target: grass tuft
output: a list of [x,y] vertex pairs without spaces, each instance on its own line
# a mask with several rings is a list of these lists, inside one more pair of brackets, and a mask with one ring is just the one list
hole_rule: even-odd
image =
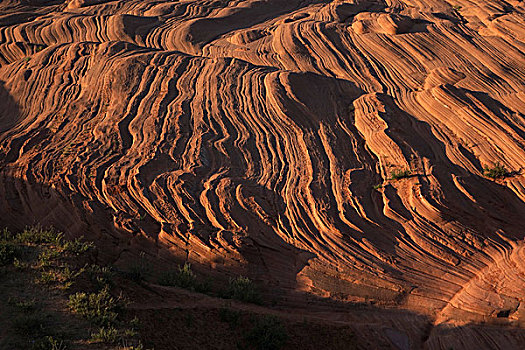
[[262,299],[260,293],[256,287],[251,280],[247,277],[240,276],[235,278],[230,279],[228,287],[224,294],[225,298],[235,299],[240,301],[257,304],[262,304]]
[[509,173],[503,165],[502,166],[499,162],[491,168],[485,167],[483,172],[484,176],[494,179],[503,178],[509,175]]
[[93,342],[100,343],[113,344],[117,343],[117,342],[119,338],[118,331],[116,328],[112,327],[102,327],[96,332],[91,334],[91,341]]
[[63,350],[67,349],[66,345],[65,345],[64,341],[53,338],[55,337],[50,336],[46,336],[36,341],[35,342],[32,347],[32,350]]
[[0,241],[0,266],[4,266],[9,265],[14,262],[14,261],[19,255],[19,251],[18,247],[14,244],[10,242],[2,241]]
[[118,312],[122,309],[123,305],[121,298],[116,298],[111,295],[108,287],[106,287],[97,293],[85,293],[81,292],[74,294],[69,297],[68,305],[72,311],[78,314],[96,324],[102,326],[109,326],[115,324],[118,316]]
[[52,229],[45,229],[40,226],[27,227],[27,228],[16,236],[16,239],[19,243],[44,244],[44,243],[58,245],[62,242],[63,238],[63,234]]
[[403,178],[407,178],[411,176],[412,174],[412,172],[410,170],[406,169],[404,170],[395,170],[391,172],[391,179],[394,180],[398,180]]
[[167,271],[161,275],[158,281],[160,285],[169,286],[175,286],[187,289],[194,289],[196,282],[196,276],[191,269],[191,266],[188,262],[174,271]]

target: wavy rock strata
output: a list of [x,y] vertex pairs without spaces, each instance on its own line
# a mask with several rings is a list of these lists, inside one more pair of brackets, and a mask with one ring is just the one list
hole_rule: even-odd
[[[167,247],[172,254],[212,268],[247,272],[266,283],[338,299],[397,306],[428,314],[440,325],[499,321],[523,326],[525,317],[525,70],[525,7],[523,1],[444,1],[440,0],[334,1],[260,0],[234,1],[25,1],[11,0],[0,3],[0,205],[3,224],[15,225],[32,220],[53,224],[73,234],[116,236],[134,246]],[[507,178],[495,181],[483,177],[483,168],[500,163],[511,172]],[[497,343],[503,348],[525,341],[522,333]],[[392,181],[391,172],[410,169],[411,176]],[[426,345],[436,350],[446,344],[431,337]]]

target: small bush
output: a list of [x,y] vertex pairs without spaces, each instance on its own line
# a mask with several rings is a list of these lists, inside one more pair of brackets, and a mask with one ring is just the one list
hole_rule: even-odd
[[100,342],[102,343],[113,344],[117,342],[119,338],[117,329],[112,327],[108,327],[108,328],[103,327],[98,330],[98,332],[94,333],[91,334],[91,341],[94,342]]
[[493,179],[502,178],[509,175],[507,174],[509,174],[505,167],[499,163],[497,163],[493,168],[485,167],[484,170],[484,176],[488,177]]
[[131,329],[127,328],[129,329],[124,329],[122,333],[123,333],[123,337],[128,338],[133,338],[137,336],[137,331],[133,330],[135,329]]
[[256,320],[254,327],[250,330],[245,339],[250,344],[259,350],[277,350],[282,348],[288,340],[288,335],[281,321],[277,317],[271,316],[265,316]]
[[28,300],[12,300],[11,297],[8,301],[8,303],[13,305],[15,306],[22,311],[27,313],[34,312],[37,308],[37,304],[35,300],[34,299]]
[[32,347],[32,350],[63,350],[68,349],[62,340],[58,340],[54,338],[51,336],[47,336],[35,341],[35,342]]
[[230,279],[228,288],[225,293],[225,297],[245,302],[257,304],[261,304],[262,302],[260,294],[258,290],[251,280],[246,277],[240,276],[234,279]]
[[54,269],[47,271],[42,271],[41,276],[39,282],[46,284],[59,283],[59,288],[64,290],[68,289],[72,286],[74,281],[77,277],[83,273],[84,269],[75,270],[70,268],[69,266],[65,266],[65,267]]
[[18,242],[22,243],[43,244],[41,243],[54,244],[59,244],[63,238],[63,234],[55,231],[51,229],[44,229],[40,226],[34,226],[32,227],[28,227],[22,232],[18,234],[16,238]]
[[391,172],[391,179],[394,180],[398,180],[403,178],[407,178],[411,176],[412,174],[413,173],[409,170],[408,169],[404,170],[395,170]]
[[109,326],[116,323],[118,313],[122,308],[122,302],[120,298],[113,297],[109,292],[109,288],[106,287],[97,293],[77,293],[69,297],[68,305],[72,311],[91,321],[92,322],[101,326]]
[[207,294],[212,290],[211,281],[208,277],[202,281],[198,281],[196,276],[192,270],[190,264],[186,263],[174,271],[166,271],[159,277],[158,282],[160,285],[169,286],[175,286],[198,292]]
[[70,255],[72,255],[76,256],[81,255],[87,252],[94,247],[93,243],[91,242],[87,242],[82,240],[82,238],[78,238],[72,241],[68,241],[63,244],[62,251]]
[[42,267],[46,267],[51,266],[53,262],[57,260],[61,255],[59,251],[55,249],[50,248],[46,248],[48,249],[44,249],[39,255],[38,258],[38,262],[41,268]]
[[6,228],[5,228],[0,231],[0,241],[4,241],[8,242],[10,241],[14,241],[16,237]]
[[159,284],[167,286],[176,286],[187,289],[194,289],[196,284],[196,276],[191,269],[191,264],[187,263],[180,267],[179,267],[177,271],[169,271],[164,273],[159,279]]
[[13,243],[4,241],[0,241],[0,266],[3,266],[11,264],[19,254],[19,250],[17,246]]
[[376,184],[378,185],[374,185],[373,188],[374,190],[378,190],[384,187],[383,186],[382,184]]
[[113,286],[113,281],[114,273],[110,267],[102,267],[98,265],[90,265],[85,268],[89,279],[96,285],[97,289],[102,289],[106,286]]

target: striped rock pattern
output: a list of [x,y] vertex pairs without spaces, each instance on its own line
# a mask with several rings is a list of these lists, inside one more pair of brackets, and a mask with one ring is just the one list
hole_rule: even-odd
[[[213,269],[246,273],[276,288],[292,289],[345,301],[361,301],[408,309],[430,316],[438,325],[501,322],[524,326],[525,309],[525,4],[516,0],[335,0],[225,0],[137,1],[72,0],[68,2],[7,0],[0,3],[0,208],[4,225],[18,225],[32,221],[52,224],[74,235],[86,234],[119,243],[111,247],[118,255],[138,247],[156,255],[170,254]],[[494,342],[507,350],[525,341],[523,332],[505,338],[495,332],[475,340],[480,348]],[[502,164],[510,173],[503,179],[493,180],[483,176],[484,168]],[[448,344],[431,335],[426,345],[433,350],[462,343],[456,334]],[[406,170],[408,177],[392,180],[392,172]],[[476,337],[476,329],[464,328],[468,337]]]

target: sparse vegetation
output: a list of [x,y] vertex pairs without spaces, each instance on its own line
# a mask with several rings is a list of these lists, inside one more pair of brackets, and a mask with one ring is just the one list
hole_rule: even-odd
[[254,346],[257,350],[277,350],[282,348],[286,343],[288,339],[288,335],[286,329],[279,318],[272,316],[263,316],[255,320],[253,327],[246,336],[246,341]]
[[83,236],[72,241],[67,241],[63,244],[62,248],[62,252],[70,255],[77,256],[87,253],[89,250],[94,248],[93,242],[89,242],[83,241]]
[[[40,350],[65,350],[69,341],[57,338],[57,334],[65,334],[71,336],[67,329],[71,327],[67,324],[59,323],[57,317],[63,322],[69,322],[76,325],[76,332],[83,334],[83,339],[97,342],[126,344],[126,349],[142,349],[135,330],[137,326],[137,319],[126,323],[123,313],[125,307],[122,297],[115,297],[111,291],[113,273],[110,268],[94,265],[84,265],[94,245],[81,239],[67,240],[62,233],[37,226],[28,228],[17,234],[12,234],[7,230],[0,231],[0,256],[3,276],[10,275],[10,280],[1,287],[6,297],[5,301],[0,300],[0,307],[7,310],[9,316],[7,340],[0,342],[0,348],[6,344],[8,348]],[[64,304],[69,297],[63,292],[78,282],[76,293],[70,295],[68,305],[71,312],[50,306],[60,300]],[[100,327],[98,332],[89,335],[87,323]],[[41,287],[35,287],[34,281],[40,283]],[[57,326],[63,330],[57,333]]]
[[13,298],[8,298],[8,303],[15,306],[19,309],[25,313],[27,313],[35,311],[37,307],[36,302],[34,299],[30,300],[17,300]]
[[376,184],[378,185],[374,185],[373,189],[375,190],[379,190],[379,189],[383,188],[383,184]]
[[113,325],[116,323],[119,311],[123,308],[122,299],[113,297],[109,292],[109,288],[107,287],[96,293],[85,293],[81,292],[74,294],[69,297],[68,305],[72,311],[78,314],[92,322],[98,325],[105,326]]
[[483,171],[484,176],[494,179],[502,178],[507,177],[509,173],[503,165],[499,163],[496,163],[492,168],[486,167],[484,169],[484,173]]
[[166,286],[175,286],[186,289],[194,291],[201,293],[209,293],[211,289],[211,284],[209,278],[203,281],[199,281],[195,273],[193,272],[189,263],[185,263],[184,265],[180,266],[177,270],[173,271],[167,271],[162,274],[158,280],[158,284]]
[[412,173],[410,170],[406,169],[404,170],[395,170],[391,172],[391,179],[393,180],[397,180],[410,177],[411,175],[412,177]]
[[246,277],[240,276],[236,278],[230,279],[228,289],[224,292],[224,297],[234,299],[245,302],[257,304],[262,304],[262,299],[260,293],[256,287],[250,279]]
[[176,286],[187,289],[194,289],[196,282],[196,276],[191,269],[191,266],[188,262],[175,271],[168,271],[161,275],[159,279],[159,284],[167,286]]
[[49,270],[47,271],[42,271],[41,276],[39,282],[46,284],[58,283],[60,289],[65,290],[69,289],[73,284],[75,279],[83,273],[84,269],[74,269],[67,266],[59,268]]
[[18,256],[18,252],[17,248],[14,244],[10,242],[0,241],[0,266],[4,266],[12,263],[17,256]]
[[44,229],[43,227],[36,225],[38,226],[27,227],[24,231],[13,237],[17,242],[23,244],[46,244],[59,245],[63,238],[63,234],[55,231],[52,229]]
[[51,336],[46,336],[36,341],[32,347],[32,350],[66,350],[67,348],[63,340],[58,340]]
[[106,285],[110,287],[113,286],[113,280],[114,274],[113,270],[109,267],[104,266],[104,267],[97,265],[87,265],[84,269],[88,277],[93,284],[95,284],[96,289],[99,290],[103,289]]
[[118,340],[118,331],[116,328],[112,327],[102,327],[96,332],[91,334],[91,341],[94,342],[98,342],[112,344],[116,343]]
[[[205,279],[204,281],[200,281],[192,270],[190,264],[186,263],[174,271],[167,271],[162,274],[158,280],[158,284],[166,286],[175,286],[197,292],[208,294],[211,292],[211,283],[209,279]],[[246,277],[240,276],[235,278],[231,278],[227,288],[219,292],[220,297],[228,299],[234,299],[245,302],[257,304],[262,304],[262,299],[258,290],[251,280]]]
[[[6,311],[6,323],[7,342],[0,341],[0,347],[16,349],[47,350],[64,350],[69,348],[142,350],[143,346],[138,338],[138,331],[153,337],[155,329],[145,324],[139,325],[138,318],[130,319],[134,316],[142,317],[144,310],[128,308],[125,302],[132,295],[127,293],[131,285],[145,291],[152,286],[145,284],[138,286],[128,281],[125,273],[116,273],[112,268],[91,263],[96,251],[93,244],[79,240],[69,241],[59,232],[38,228],[29,228],[18,234],[12,234],[7,231],[0,231],[0,242],[9,243],[16,253],[2,268],[3,278],[0,292],[5,293],[5,300],[0,300],[0,308]],[[232,342],[245,349],[280,349],[288,340],[287,330],[282,321],[274,317],[256,315],[251,312],[226,307],[207,311],[207,316],[203,318],[200,309],[175,308],[169,315],[178,314],[178,324],[187,334],[182,342],[191,342],[192,337],[210,331],[208,327],[217,328],[217,332],[228,332]],[[260,304],[262,298],[253,281],[246,277],[231,278],[224,290],[219,287],[211,295],[253,303]],[[180,286],[193,291],[210,291],[210,282],[204,282],[192,269],[190,264],[185,264],[161,277],[162,284]],[[213,324],[206,326],[211,320],[216,320]],[[232,301],[223,301],[228,305]]]
[[142,282],[148,275],[150,269],[146,260],[144,252],[141,252],[138,262],[137,262],[131,266],[129,270],[125,273],[126,277],[138,283]]

